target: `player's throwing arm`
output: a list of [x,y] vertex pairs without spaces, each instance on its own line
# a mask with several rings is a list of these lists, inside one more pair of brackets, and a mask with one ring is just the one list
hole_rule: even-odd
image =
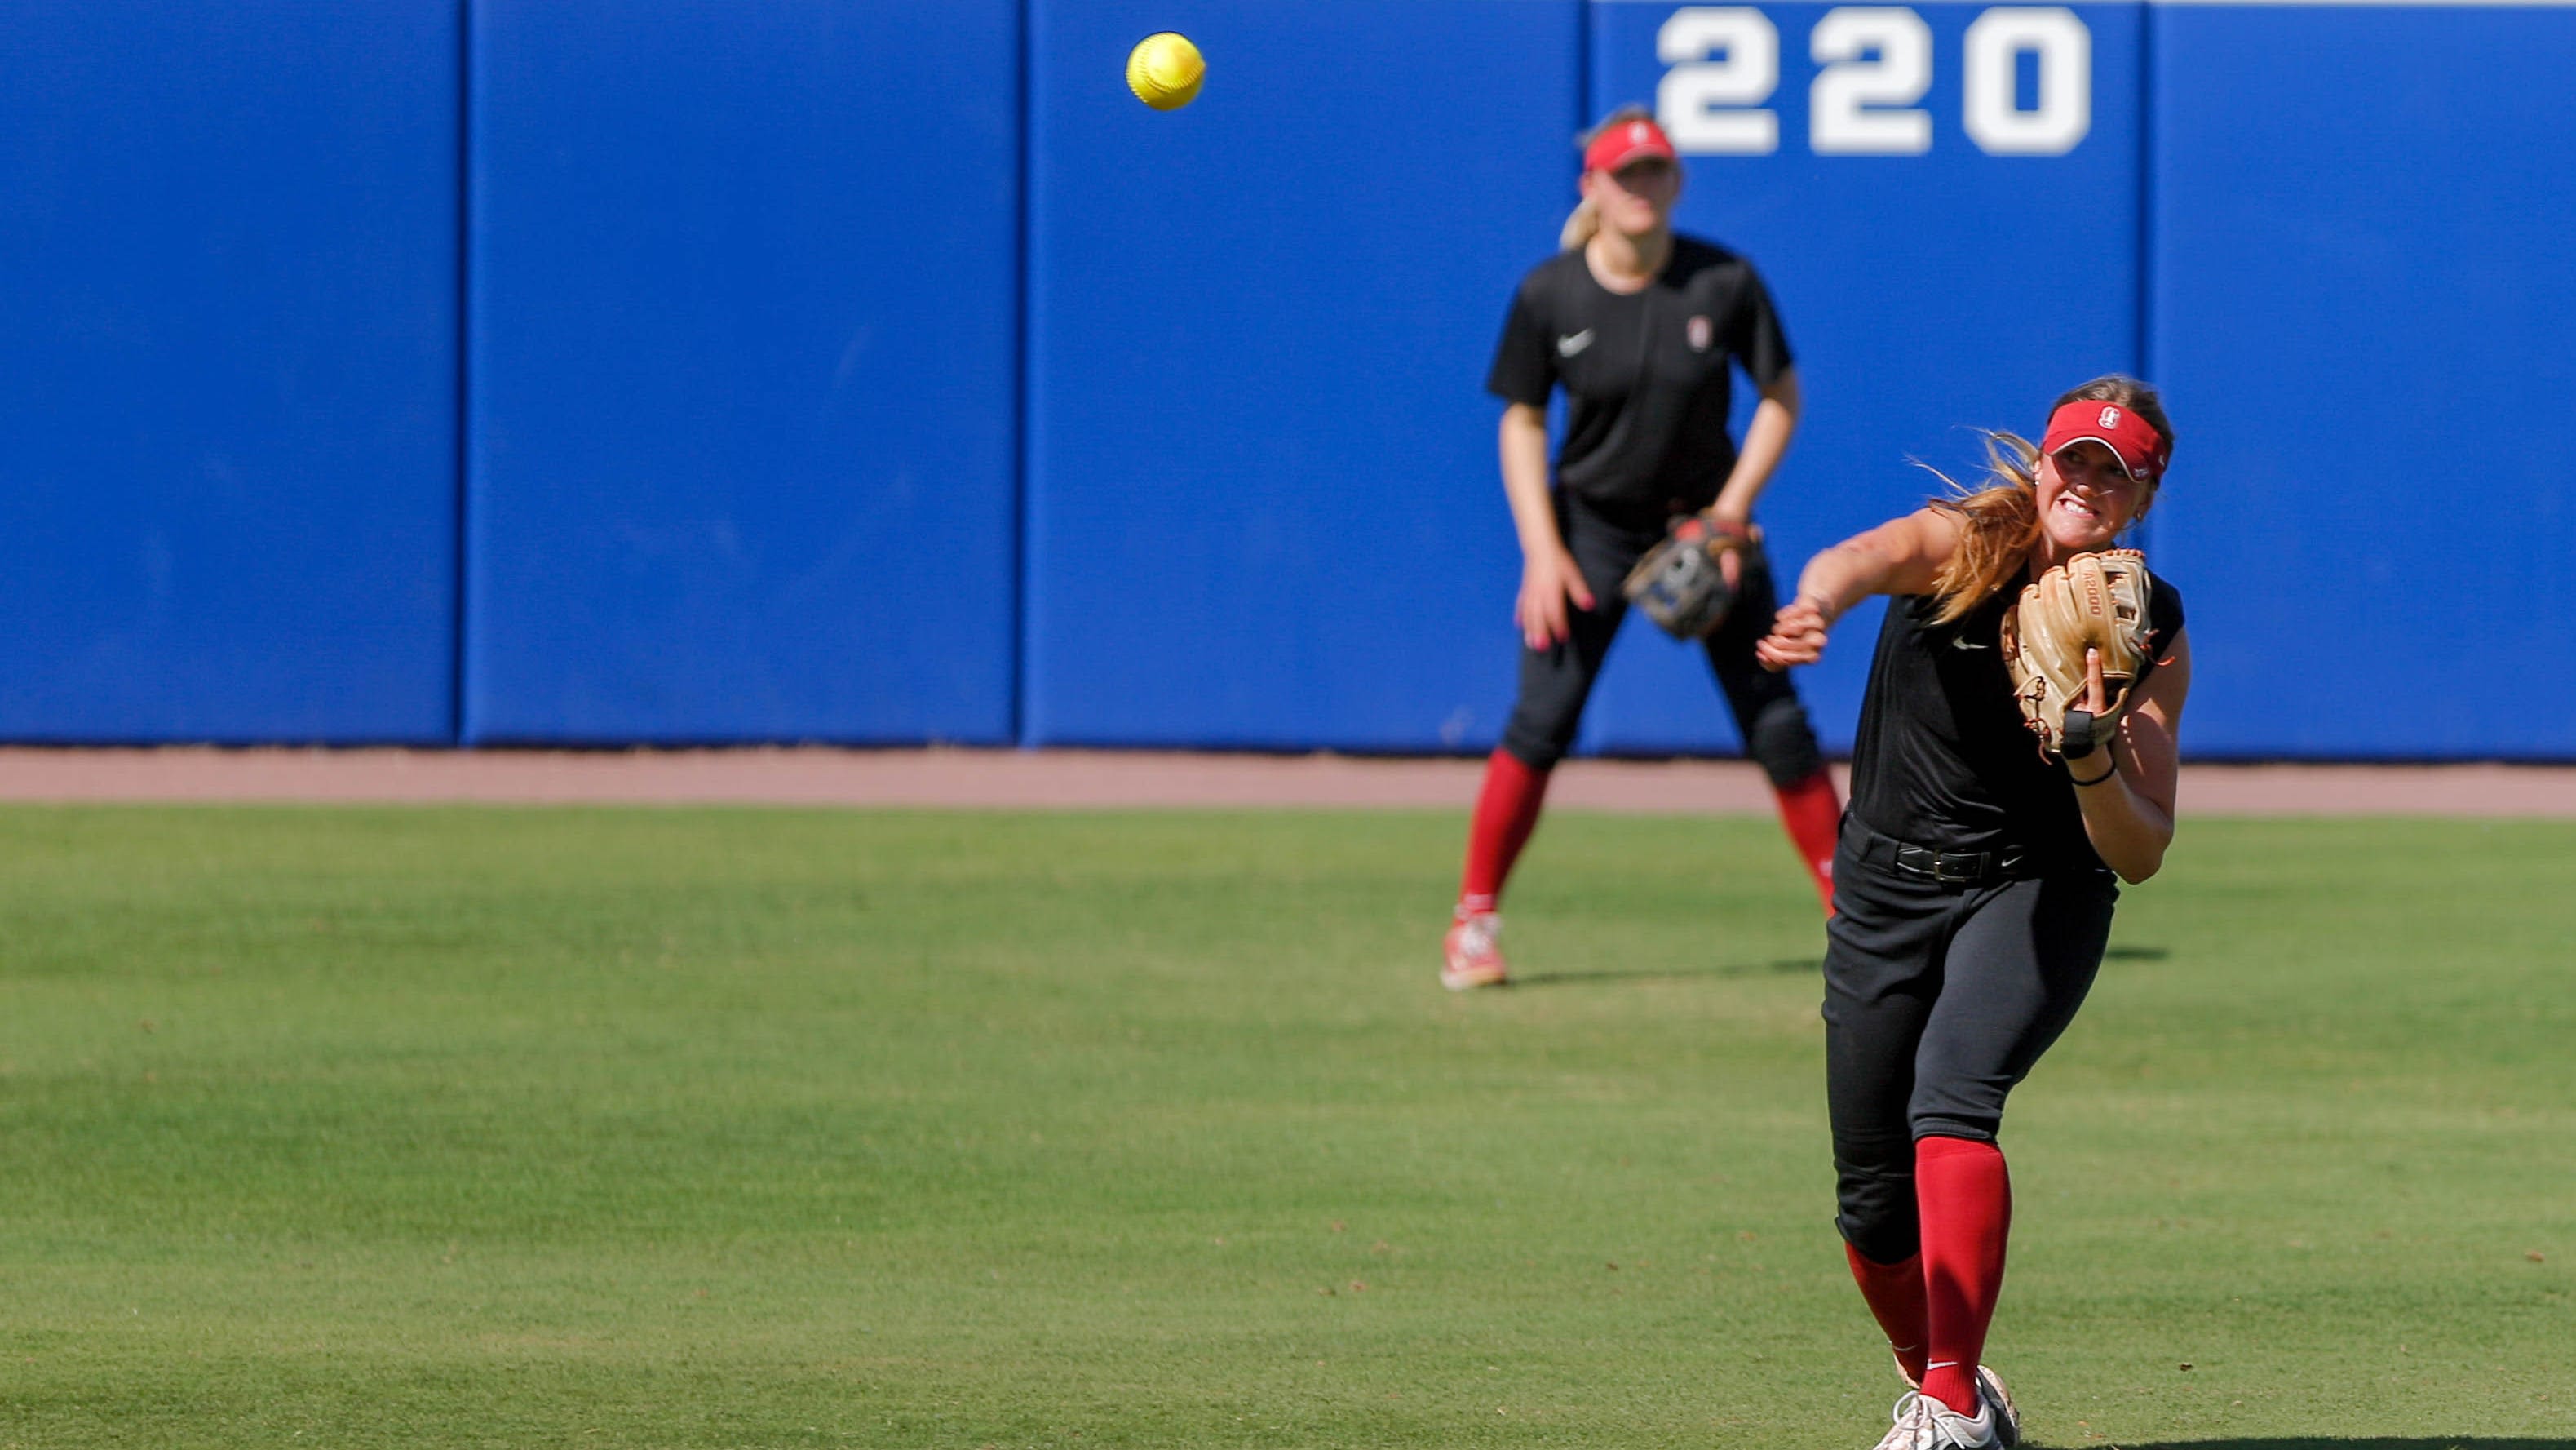
[[2176,732],[2191,674],[2181,595],[2118,538],[2151,508],[2171,453],[2173,431],[2152,389],[2115,376],[2083,385],[2053,405],[2040,444],[1991,433],[1987,485],[1889,521],[1816,556],[1756,650],[1766,667],[1781,669],[1818,660],[1838,619],[1870,594],[1891,596],[1874,654],[1854,750],[1851,804],[1834,861],[1839,912],[1829,924],[1825,975],[1829,1106],[1848,1263],[1912,1390],[1899,1400],[1885,1450],[2014,1450],[2020,1418],[2000,1378],[1980,1363],[2002,1278],[2010,1201],[2004,1158],[1995,1143],[2006,1097],[2069,1024],[2099,970],[2121,881],[2141,882],[2158,871],[2175,829]]

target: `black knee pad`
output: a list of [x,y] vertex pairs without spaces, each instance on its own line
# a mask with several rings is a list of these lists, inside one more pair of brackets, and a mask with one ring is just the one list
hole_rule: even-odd
[[1560,739],[1557,732],[1526,722],[1517,713],[1507,725],[1499,744],[1508,753],[1534,772],[1544,773],[1553,769],[1567,753],[1571,744],[1571,731],[1563,732],[1567,738]]
[[1909,1115],[1909,1127],[1916,1140],[1934,1136],[1991,1144],[1997,1142],[2001,1115],[1964,1107],[1926,1109],[1918,1105]]
[[1761,765],[1774,787],[1787,787],[1811,778],[1825,767],[1819,745],[1802,705],[1795,697],[1768,701],[1755,717],[1746,742],[1747,753]]
[[1880,1264],[1899,1263],[1920,1251],[1920,1226],[1912,1172],[1895,1173],[1844,1167],[1838,1173],[1839,1211],[1836,1224],[1845,1240],[1865,1258]]
[[1590,680],[1575,673],[1543,673],[1534,679],[1525,673],[1520,694],[1507,720],[1499,742],[1503,749],[1534,771],[1544,772],[1553,768],[1567,755],[1578,733]]

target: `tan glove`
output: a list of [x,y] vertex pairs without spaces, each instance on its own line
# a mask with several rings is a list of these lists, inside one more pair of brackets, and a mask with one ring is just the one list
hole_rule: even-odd
[[[2147,656],[2151,583],[2142,552],[2131,548],[2078,556],[2043,573],[2003,615],[2000,644],[2020,712],[2047,755],[2080,758],[2111,738],[2113,724],[2127,705]],[[2099,703],[2088,700],[2094,670],[2100,681]]]

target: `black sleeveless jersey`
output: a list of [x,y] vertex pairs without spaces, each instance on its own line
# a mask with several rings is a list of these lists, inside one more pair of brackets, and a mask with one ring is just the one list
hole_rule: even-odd
[[[2100,868],[2085,832],[2074,789],[2063,767],[2044,758],[2020,715],[1999,649],[2000,618],[2021,587],[2017,581],[1999,590],[1950,626],[1931,623],[1938,603],[1929,595],[1891,597],[1872,663],[1854,748],[1851,809],[1861,822],[1888,837],[1945,851],[1976,852],[2021,848],[2043,863]],[[2138,679],[2141,685],[2185,623],[2182,598],[2170,584],[2151,573],[2149,655]]]
[[1659,530],[1667,512],[1704,507],[1715,498],[1736,463],[1737,449],[1727,430],[1732,396],[1731,362],[1761,387],[1771,386],[1792,364],[1790,349],[1767,290],[1748,260],[1691,236],[1676,236],[1667,266],[1643,291],[1633,294],[1611,293],[1593,277],[1581,248],[1560,253],[1529,272],[1516,291],[1488,378],[1488,390],[1507,400],[1545,408],[1555,387],[1563,386],[1568,400],[1567,427],[1554,464],[1556,484],[1590,502]]

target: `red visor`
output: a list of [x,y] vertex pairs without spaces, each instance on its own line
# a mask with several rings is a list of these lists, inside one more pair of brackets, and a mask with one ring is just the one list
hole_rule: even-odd
[[2069,402],[2053,412],[2042,443],[2042,452],[2053,456],[2072,444],[2091,440],[2110,448],[2134,479],[2151,481],[2160,478],[2169,458],[2169,444],[2154,426],[2131,409],[2099,400]]
[[1638,118],[1621,122],[1605,129],[1593,139],[1585,151],[1584,164],[1587,170],[1613,172],[1641,158],[1658,157],[1669,161],[1677,159],[1677,153],[1665,132],[1654,121]]

